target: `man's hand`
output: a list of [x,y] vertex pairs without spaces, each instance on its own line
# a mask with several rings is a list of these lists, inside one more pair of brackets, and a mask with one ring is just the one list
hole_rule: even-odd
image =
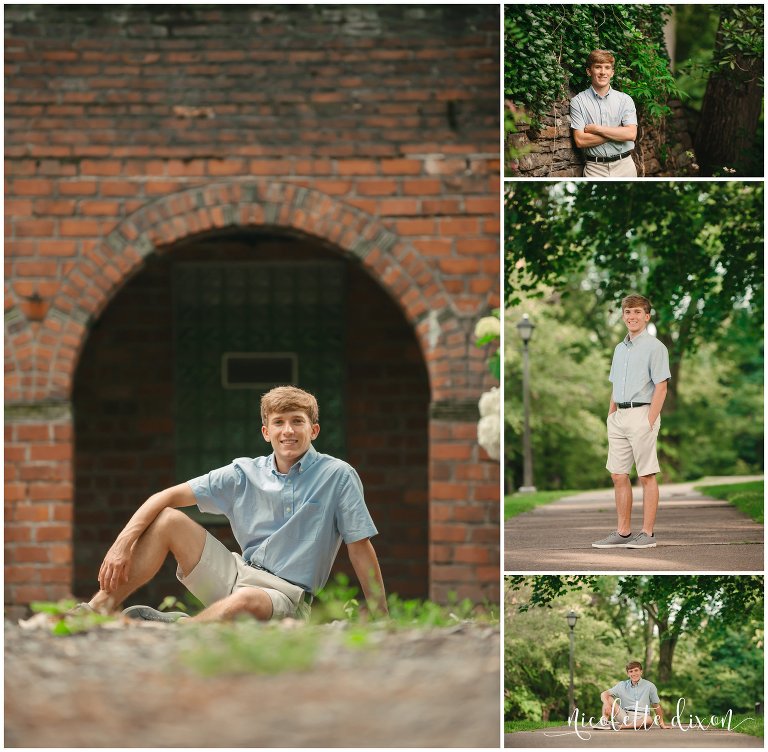
[[131,563],[133,546],[119,536],[107,553],[101,565],[98,578],[100,589],[108,593],[114,592],[120,584],[128,581]]

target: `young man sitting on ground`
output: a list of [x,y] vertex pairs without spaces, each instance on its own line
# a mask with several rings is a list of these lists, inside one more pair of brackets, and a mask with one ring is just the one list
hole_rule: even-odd
[[[344,461],[317,452],[311,443],[320,432],[317,402],[313,395],[295,387],[277,387],[261,397],[262,434],[274,451],[268,456],[235,459],[231,464],[150,496],[137,510],[104,557],[98,576],[100,589],[82,609],[114,614],[130,594],[154,577],[170,551],[177,561],[177,577],[206,607],[198,616],[182,619],[191,622],[230,619],[246,613],[260,620],[294,617],[308,618],[313,596],[325,585],[342,540],[346,543],[351,562],[372,613],[387,614],[385,591],[377,558],[370,540],[377,532],[364,501],[362,484],[355,470]],[[178,508],[196,505],[201,511],[223,514],[228,518],[242,553],[232,552]],[[179,613],[166,614],[146,606],[133,606],[122,612],[128,617],[158,621],[177,621],[187,615]]]

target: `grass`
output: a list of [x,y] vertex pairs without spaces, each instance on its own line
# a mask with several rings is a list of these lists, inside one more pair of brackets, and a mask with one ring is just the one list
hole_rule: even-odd
[[522,731],[530,731],[542,728],[554,727],[559,726],[563,726],[567,724],[567,720],[551,721],[542,721],[521,720],[517,721],[505,721],[504,726],[504,733],[512,733]]
[[696,490],[713,497],[728,501],[761,525],[764,521],[764,481],[752,481],[740,483],[709,486],[695,486]]
[[550,503],[564,497],[580,493],[589,492],[583,488],[578,490],[572,489],[570,490],[544,491],[539,491],[527,493],[517,493],[505,496],[504,503],[504,516],[506,520],[523,513],[531,510],[539,506]]
[[741,733],[760,738],[764,736],[764,716],[755,716],[757,714],[741,713],[732,715],[731,725],[731,730],[737,733]]

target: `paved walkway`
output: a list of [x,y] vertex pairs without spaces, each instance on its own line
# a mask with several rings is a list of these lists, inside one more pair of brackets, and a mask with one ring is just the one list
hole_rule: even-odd
[[579,738],[572,727],[563,726],[505,734],[504,745],[508,748],[579,748],[586,749],[591,747],[608,748],[687,748],[691,749],[714,748],[762,748],[764,739],[726,730],[711,728],[703,731],[699,728],[683,731],[679,728],[664,730],[654,728],[649,730],[597,731],[586,730],[588,734],[579,727],[579,732],[582,737],[589,735],[589,738]]
[[[504,568],[509,572],[563,571],[572,572],[607,571],[701,571],[762,572],[764,557],[764,531],[762,526],[727,502],[716,500],[693,489],[694,483],[660,485],[660,504],[655,532],[658,546],[650,549],[594,549],[591,544],[617,528],[613,489],[583,493],[564,498],[515,517],[505,523]],[[712,477],[697,481],[694,485],[711,485],[761,480],[764,476],[738,476],[723,478]],[[642,518],[642,489],[634,488],[633,531],[639,531]]]

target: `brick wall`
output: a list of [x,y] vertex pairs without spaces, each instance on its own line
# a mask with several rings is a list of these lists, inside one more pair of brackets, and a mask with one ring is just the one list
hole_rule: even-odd
[[[100,318],[122,287],[158,254],[173,253],[190,238],[232,227],[273,228],[307,238],[352,260],[402,311],[426,363],[429,380],[429,584],[435,598],[449,590],[498,600],[498,499],[486,498],[499,468],[477,453],[474,435],[477,397],[490,384],[471,334],[475,320],[499,303],[498,6],[305,6],[167,6],[7,6],[6,11],[6,479],[6,602],[23,603],[31,594],[57,597],[72,589],[73,426],[71,405],[77,363],[88,337],[97,337]],[[466,461],[447,456],[463,445],[471,447]],[[440,521],[452,509],[468,518]]]

